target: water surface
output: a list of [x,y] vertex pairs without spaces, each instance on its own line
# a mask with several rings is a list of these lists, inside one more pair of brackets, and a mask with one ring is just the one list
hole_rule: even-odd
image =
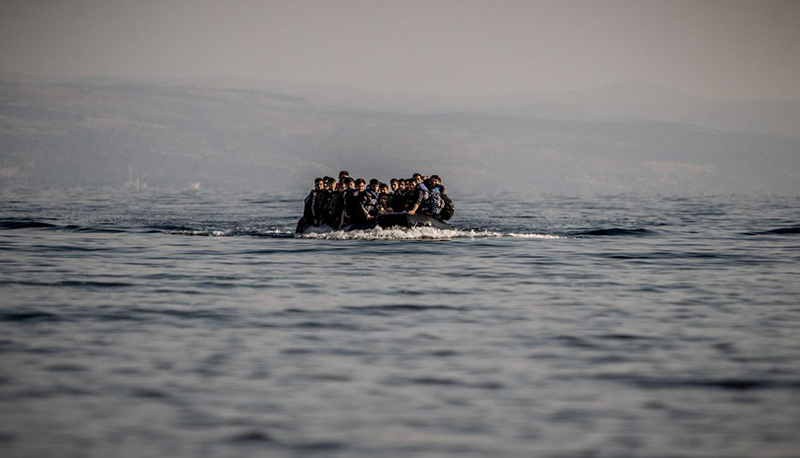
[[794,457],[800,455],[800,203],[798,197],[530,196],[456,196],[455,230],[332,232],[297,238],[292,233],[303,198],[241,192],[87,189],[9,190],[0,190],[0,446],[8,457],[56,456],[79,457],[201,456],[570,457]]

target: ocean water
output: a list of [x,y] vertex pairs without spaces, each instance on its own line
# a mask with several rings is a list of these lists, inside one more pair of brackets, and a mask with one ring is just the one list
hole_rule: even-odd
[[800,457],[800,198],[765,196],[458,196],[454,231],[414,230],[321,233],[297,238],[292,232],[304,197],[241,192],[89,189],[0,190],[0,449],[3,457],[330,457]]

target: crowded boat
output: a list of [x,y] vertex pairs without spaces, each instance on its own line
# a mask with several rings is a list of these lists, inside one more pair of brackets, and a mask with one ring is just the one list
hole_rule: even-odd
[[436,175],[427,176],[417,173],[410,178],[392,178],[388,184],[374,178],[367,181],[362,178],[352,178],[347,171],[340,171],[338,180],[328,176],[315,179],[313,188],[305,199],[303,217],[298,221],[296,232],[301,234],[315,228],[325,230],[349,230],[397,227],[432,227],[449,230],[450,226],[445,222],[451,219],[455,211],[455,205],[448,195],[440,177]]

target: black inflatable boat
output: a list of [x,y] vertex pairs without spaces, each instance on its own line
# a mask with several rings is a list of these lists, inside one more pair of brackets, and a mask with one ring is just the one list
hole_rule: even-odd
[[[411,215],[405,212],[398,213],[388,213],[374,218],[363,224],[352,224],[343,228],[344,231],[363,230],[369,230],[378,227],[383,228],[402,227],[406,228],[425,227],[430,227],[440,229],[454,229],[450,225],[438,219],[425,215],[417,214]],[[314,226],[302,227],[298,225],[298,233],[303,233],[315,230]]]
[[364,224],[352,224],[344,228],[345,231],[368,229],[373,229],[377,227],[385,228],[398,227],[412,228],[417,227],[431,227],[439,229],[453,229],[450,225],[438,219],[425,215],[417,214],[411,215],[405,212],[398,213],[389,213],[376,217]]

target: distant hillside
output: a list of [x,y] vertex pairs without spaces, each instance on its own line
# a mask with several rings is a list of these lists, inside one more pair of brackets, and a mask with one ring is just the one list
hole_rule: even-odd
[[497,114],[583,120],[616,120],[620,121],[645,120],[685,124],[733,132],[780,135],[800,138],[800,101],[720,101],[696,97],[656,85],[639,81],[612,84],[584,91],[577,91],[518,95],[514,101],[507,99],[492,111]]
[[741,100],[737,101],[721,101],[697,97],[644,81],[624,81],[586,90],[511,94],[499,96],[442,96],[408,93],[378,93],[339,86],[219,77],[215,78],[117,78],[100,77],[74,78],[49,78],[0,73],[0,81],[23,83],[50,84],[68,83],[91,87],[127,85],[131,86],[190,87],[222,90],[234,88],[301,97],[317,107],[417,114],[430,114],[446,112],[472,113],[578,121],[655,121],[684,124],[733,132],[780,135],[800,138],[800,101]]
[[782,135],[800,138],[800,101],[741,100],[737,101],[720,101],[698,97],[643,81],[626,81],[581,91],[547,92],[498,96],[438,96],[402,93],[394,94],[376,93],[343,87],[248,80],[218,78],[197,80],[193,84],[209,87],[244,87],[264,91],[294,94],[316,102],[341,108],[412,113],[464,112],[581,121],[620,121],[643,120],[685,124],[733,132]]
[[[9,82],[0,85],[0,185],[89,185],[110,186],[139,185],[180,187],[245,188],[302,192],[316,175],[333,174],[344,168],[362,176],[386,179],[419,171],[442,174],[452,192],[515,191],[573,193],[642,192],[683,193],[771,193],[794,194],[800,192],[800,138],[724,131],[685,123],[664,122],[616,113],[605,114],[551,101],[542,101],[534,114],[511,113],[512,108],[487,110],[493,99],[430,98],[427,107],[414,110],[406,102],[360,92],[337,94],[336,88],[322,87],[312,91],[297,86],[278,89],[271,85],[234,85],[222,80],[210,86],[183,84],[190,81],[149,84],[106,80],[59,83]],[[596,94],[595,102],[604,102],[603,94]]]

